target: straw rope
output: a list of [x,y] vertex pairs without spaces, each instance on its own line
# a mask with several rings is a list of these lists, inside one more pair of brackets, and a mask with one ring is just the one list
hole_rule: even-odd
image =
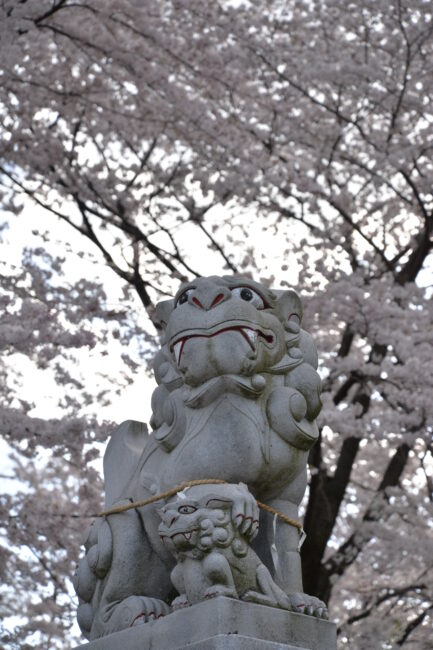
[[[97,513],[96,517],[101,517],[124,512],[133,509],[139,508],[169,497],[173,496],[178,493],[189,487],[205,484],[227,484],[227,481],[219,479],[197,479],[184,482],[177,486],[166,491],[143,500],[122,505]],[[303,528],[300,522],[289,517],[279,511],[273,507],[256,500],[258,507],[278,517],[286,523],[298,529],[299,534],[302,534]]]

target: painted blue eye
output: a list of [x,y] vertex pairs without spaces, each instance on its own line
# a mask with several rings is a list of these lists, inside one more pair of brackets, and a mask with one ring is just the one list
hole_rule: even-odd
[[255,291],[250,287],[242,286],[244,287],[236,287],[231,290],[233,296],[250,303],[257,309],[264,309],[265,303],[262,297]]

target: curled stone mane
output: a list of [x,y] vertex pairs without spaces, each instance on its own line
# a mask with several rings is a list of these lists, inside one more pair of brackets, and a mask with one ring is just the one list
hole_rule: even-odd
[[222,522],[218,520],[214,521],[209,517],[209,510],[201,512],[197,519],[200,529],[197,547],[206,552],[215,548],[226,548],[230,546],[234,554],[238,557],[242,557],[246,555],[248,548],[246,541],[240,535],[237,529],[235,529],[230,518],[225,518]]
[[[238,394],[263,403],[272,377],[281,378],[283,384],[292,390],[287,397],[294,420],[299,424],[299,435],[294,434],[300,442],[305,434],[304,419],[308,436],[316,438],[318,434],[306,423],[313,421],[321,410],[320,381],[317,371],[317,353],[311,337],[301,326],[303,313],[300,299],[293,290],[280,291],[270,290],[248,278],[235,278],[224,276],[220,278],[203,278],[182,286],[174,299],[159,304],[157,314],[164,330],[161,349],[154,361],[155,376],[159,385],[152,398],[152,425],[157,441],[168,450],[174,448],[182,439],[187,428],[186,408],[195,409],[205,407],[225,394]],[[267,429],[273,422],[269,409],[262,413],[261,436],[261,449],[265,458],[269,459]],[[207,296],[214,301],[208,305],[204,300]]]
[[[150,503],[148,499],[191,481],[216,480],[227,485],[226,498],[231,506],[203,501],[204,493],[186,491],[186,500],[195,495],[197,502],[190,510],[181,511],[183,528],[176,529],[178,517],[176,513],[163,524],[171,530],[159,534],[159,519],[148,505],[108,517],[90,528],[86,541],[86,555],[80,563],[75,580],[80,602],[78,617],[81,629],[90,639],[122,629],[147,612],[166,613],[174,579],[171,573],[173,554],[193,562],[199,553],[204,565],[223,555],[230,565],[249,567],[243,588],[257,590],[256,579],[270,587],[261,595],[286,607],[284,597],[278,593],[269,576],[272,571],[287,594],[303,594],[291,600],[322,617],[326,605],[303,593],[298,528],[286,523],[299,519],[298,508],[306,489],[308,453],[319,436],[316,420],[321,408],[317,353],[313,339],[303,327],[301,301],[294,290],[271,290],[247,277],[200,277],[182,285],[174,297],[157,305],[157,317],[162,327],[161,347],[153,363],[157,385],[152,396],[151,432],[148,436],[143,423],[125,422],[112,436],[103,461],[107,507],[122,501]],[[268,512],[258,517],[258,500],[286,516],[274,522]],[[195,514],[195,524],[186,528],[184,516]]]

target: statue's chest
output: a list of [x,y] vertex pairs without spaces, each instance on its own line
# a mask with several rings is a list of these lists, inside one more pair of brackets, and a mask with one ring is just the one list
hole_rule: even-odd
[[259,404],[235,396],[229,395],[204,408],[198,409],[188,409],[186,431],[185,436],[171,452],[165,464],[172,482],[203,478],[216,478],[234,482],[253,483],[261,472],[265,461],[264,446],[266,442],[266,423]]

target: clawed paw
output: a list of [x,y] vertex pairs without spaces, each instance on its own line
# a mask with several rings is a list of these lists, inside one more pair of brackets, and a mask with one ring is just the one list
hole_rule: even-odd
[[317,617],[326,620],[329,618],[327,607],[324,602],[315,597],[300,593],[293,593],[289,597],[291,607],[294,612]]
[[[135,612],[135,615],[129,625],[131,627],[143,624],[160,618],[171,612],[170,607],[164,602],[154,598],[142,597],[131,597],[135,600],[126,599],[129,601],[126,605],[127,615],[130,619]],[[141,610],[136,613],[137,609]]]
[[144,596],[130,596],[123,601],[112,610],[107,618],[107,632],[110,633],[149,622],[162,617],[170,613],[171,609],[166,603],[158,599]]
[[246,538],[252,541],[257,534],[259,522],[259,512],[256,500],[250,493],[246,485],[241,483],[236,486],[232,486],[234,490],[234,496],[232,510],[232,519],[234,524]]
[[223,596],[235,598],[238,598],[236,591],[231,588],[220,585],[213,585],[206,590],[204,594],[204,599],[209,599],[214,598],[218,596]]
[[172,602],[172,609],[175,610],[190,607],[191,605],[186,595],[182,594],[174,599]]

